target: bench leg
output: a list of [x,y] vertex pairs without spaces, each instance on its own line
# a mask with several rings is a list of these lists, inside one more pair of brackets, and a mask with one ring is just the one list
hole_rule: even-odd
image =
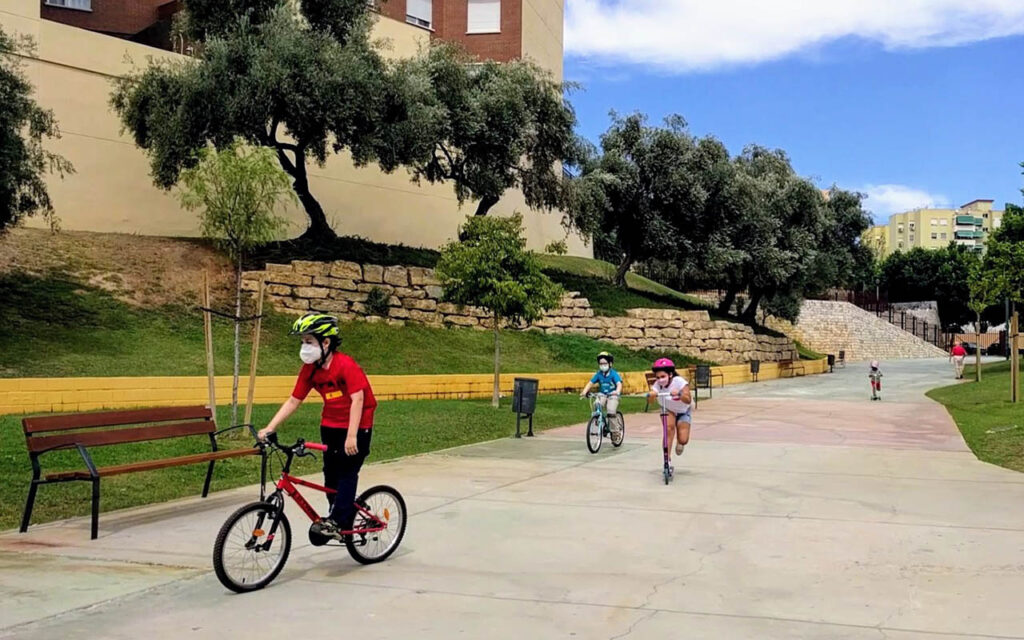
[[207,497],[209,490],[213,474],[215,461],[211,460],[208,465],[208,469],[206,475],[202,495],[203,498]]
[[37,481],[34,479],[31,483],[20,527],[20,532],[22,533],[26,532],[29,526],[37,491],[38,485]]
[[98,536],[98,527],[99,507],[100,491],[99,478],[94,478],[92,481],[92,504],[91,533],[91,539],[96,539]]

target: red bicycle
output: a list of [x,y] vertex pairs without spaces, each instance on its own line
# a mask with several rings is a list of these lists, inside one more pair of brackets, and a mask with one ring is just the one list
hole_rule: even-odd
[[[291,527],[284,511],[286,495],[293,499],[314,524],[321,520],[320,516],[298,491],[297,486],[303,486],[331,495],[337,491],[290,475],[290,469],[294,458],[315,456],[310,450],[327,451],[326,445],[298,440],[293,446],[280,445],[274,433],[264,442],[257,441],[261,454],[261,499],[237,509],[223,524],[216,538],[213,553],[213,562],[216,575],[226,588],[239,593],[262,589],[278,576],[288,559],[292,541]],[[406,505],[400,493],[391,487],[379,485],[362,492],[355,500],[356,513],[352,529],[341,532],[343,542],[352,558],[363,564],[379,563],[394,553],[404,536],[407,522]],[[272,453],[284,454],[281,474],[272,493],[266,495],[265,488],[269,458]],[[322,546],[336,540],[310,528],[309,539],[314,546]]]

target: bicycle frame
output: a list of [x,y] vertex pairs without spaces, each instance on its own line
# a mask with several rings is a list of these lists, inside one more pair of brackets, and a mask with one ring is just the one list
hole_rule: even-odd
[[[307,447],[325,451],[327,446],[317,443],[305,442],[300,439],[294,447],[282,447],[276,444],[276,438],[270,443],[286,455],[286,461],[276,485],[276,489],[269,496],[265,495],[265,488],[268,454],[265,446],[261,448],[262,457],[261,472],[261,501],[271,502],[280,510],[284,510],[284,502],[280,494],[288,495],[312,522],[318,522],[323,519],[298,490],[299,486],[306,487],[329,495],[336,494],[336,490],[303,479],[290,474],[290,467],[295,456],[313,455],[306,452]],[[376,516],[357,502],[354,505],[358,514],[362,514],[374,526],[340,531],[343,535],[367,534],[385,530],[388,523]],[[297,455],[296,450],[301,451]]]

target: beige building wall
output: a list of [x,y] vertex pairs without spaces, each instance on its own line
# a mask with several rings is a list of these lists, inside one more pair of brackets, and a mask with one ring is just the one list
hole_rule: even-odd
[[531,59],[542,67],[550,70],[558,81],[563,80],[563,42],[564,0],[522,0],[522,54],[524,58]]
[[[72,162],[77,172],[63,180],[49,178],[48,185],[61,226],[65,229],[192,237],[199,233],[196,215],[182,210],[174,195],[152,186],[147,158],[121,130],[119,121],[108,106],[113,79],[152,58],[186,60],[179,55],[40,19],[39,3],[26,0],[0,0],[0,25],[6,32],[32,35],[37,44],[34,57],[25,60],[27,74],[34,85],[39,103],[55,112],[63,137],[48,146]],[[403,169],[387,176],[375,168],[356,169],[344,155],[332,157],[325,167],[310,167],[311,187],[339,234],[362,236],[377,241],[435,248],[453,238],[461,221],[475,209],[471,202],[460,210],[450,185],[415,185]],[[523,211],[530,247],[537,248],[565,236],[560,214],[529,211],[520,192],[509,192],[493,210],[497,216]],[[429,33],[406,24],[381,17],[374,34],[390,41],[391,55],[410,56],[426,44]],[[284,211],[294,235],[305,228],[305,214],[295,206]],[[573,235],[568,240],[571,255],[593,255],[590,247]],[[29,224],[42,224],[38,218]]]
[[[884,245],[883,258],[895,251],[905,251],[915,247],[934,249],[946,247],[950,242],[958,241],[955,235],[958,229],[957,216],[971,216],[982,220],[981,229],[987,235],[1000,226],[1004,211],[993,209],[991,201],[981,200],[969,203],[958,209],[922,209],[891,215],[888,225],[879,225],[868,230],[863,237],[865,242],[873,243],[872,246]],[[960,242],[970,245],[979,241],[967,239]],[[965,225],[960,225],[959,230],[963,230]]]

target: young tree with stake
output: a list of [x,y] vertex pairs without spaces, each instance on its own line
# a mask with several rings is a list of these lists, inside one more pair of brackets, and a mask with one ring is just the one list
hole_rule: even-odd
[[268,148],[244,146],[239,140],[219,151],[205,149],[201,152],[199,164],[181,174],[180,201],[186,209],[199,211],[202,235],[216,242],[230,257],[235,268],[235,297],[234,350],[231,424],[237,424],[238,392],[240,360],[240,336],[242,301],[242,263],[247,252],[260,245],[275,239],[285,228],[285,220],[274,212],[281,202],[296,200],[287,176],[278,165],[273,152]]
[[517,214],[509,218],[470,216],[460,231],[460,239],[443,247],[435,272],[442,284],[444,300],[461,306],[468,305],[482,308],[490,313],[494,334],[494,377],[492,406],[498,407],[500,392],[500,329],[503,322],[516,323],[537,321],[547,309],[558,306],[562,293],[561,287],[550,280],[542,271],[535,254],[526,248],[521,215]]

